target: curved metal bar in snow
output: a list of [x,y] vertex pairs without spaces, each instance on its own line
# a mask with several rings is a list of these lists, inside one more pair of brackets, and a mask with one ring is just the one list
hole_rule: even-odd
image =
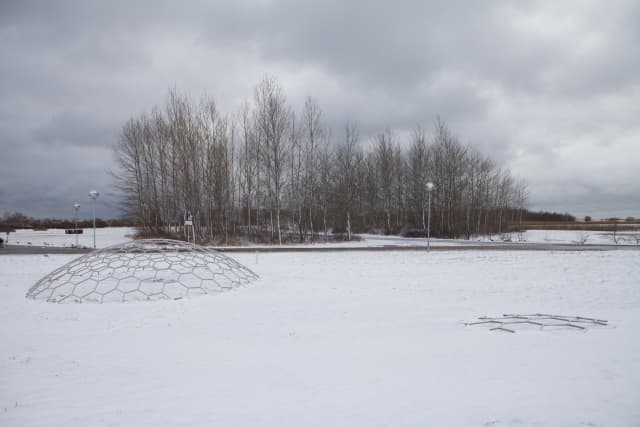
[[514,333],[518,330],[533,327],[540,330],[561,328],[585,331],[592,328],[605,327],[610,327],[608,320],[577,316],[554,315],[548,314],[537,313],[535,314],[503,314],[502,317],[479,317],[477,321],[465,323],[466,326],[489,326],[491,331],[501,331]]
[[88,302],[99,303],[117,301],[122,302],[129,301],[175,299],[191,296],[222,292],[251,282],[258,279],[258,275],[229,257],[215,250],[186,242],[167,239],[144,239],[110,246],[82,256],[64,265],[41,279],[28,291],[25,297],[59,303],[76,302]]

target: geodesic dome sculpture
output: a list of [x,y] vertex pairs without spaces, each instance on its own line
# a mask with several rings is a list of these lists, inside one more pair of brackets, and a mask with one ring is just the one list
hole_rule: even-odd
[[57,269],[40,280],[28,291],[25,297],[59,303],[76,302],[95,302],[93,303],[177,299],[190,296],[222,292],[251,282],[259,278],[256,274],[234,260],[212,249],[181,241],[165,239],[145,239],[115,245],[86,254]]

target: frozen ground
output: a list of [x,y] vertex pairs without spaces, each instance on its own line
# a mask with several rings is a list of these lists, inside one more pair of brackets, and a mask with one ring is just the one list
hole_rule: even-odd
[[495,241],[502,241],[503,237],[512,242],[541,243],[547,243],[601,245],[631,245],[635,246],[640,245],[640,231],[619,231],[615,235],[611,232],[607,231],[556,230],[527,230],[526,232],[520,233],[508,233],[502,236],[496,235],[490,237],[484,237],[473,239],[476,241],[486,242]]
[[[66,235],[63,229],[52,229],[45,231],[37,231],[26,229],[19,229],[9,235],[9,244],[18,245],[69,247],[75,245],[75,235]],[[302,246],[325,247],[360,247],[383,246],[403,246],[426,245],[426,241],[422,239],[408,239],[397,236],[362,234],[359,241],[328,243],[318,242],[305,245],[296,244],[290,245],[281,245],[285,247],[298,247]],[[97,228],[96,235],[96,245],[98,249],[131,240],[136,230],[128,227]],[[93,229],[84,229],[83,234],[79,235],[79,246],[93,247]],[[435,246],[446,246],[464,244],[464,241],[456,240],[432,239],[431,244]],[[256,248],[271,247],[268,245],[251,245]]]
[[[122,426],[169,425],[298,426],[635,426],[640,418],[640,259],[636,250],[592,252],[416,252],[278,253],[233,255],[262,276],[250,286],[218,295],[164,302],[58,305],[24,299],[24,294],[35,281],[74,256],[0,256],[0,426]],[[462,325],[482,315],[500,315],[506,312],[546,312],[606,318],[614,328],[580,332],[569,330],[504,333]]]
[[[63,247],[70,247],[75,245],[75,235],[66,235],[64,229],[51,229],[44,231],[39,231],[27,229],[19,229],[14,232],[9,234],[9,244],[16,245],[48,246]],[[131,240],[135,232],[135,228],[127,227],[106,227],[106,228],[96,228],[96,247],[101,248]],[[78,235],[78,245],[93,248],[93,228],[84,228],[82,234]],[[6,240],[6,235],[2,233],[1,237]]]
[[[504,243],[503,238],[509,238],[512,243],[569,244],[592,245],[640,245],[640,232],[618,232],[616,238],[618,243],[614,243],[612,234],[608,232],[559,230],[530,230],[521,234],[515,233],[481,237],[476,237],[470,240],[436,239],[431,239],[431,246],[438,247],[457,246],[471,244],[490,244],[494,242]],[[426,239],[366,234],[361,234],[359,241],[328,243],[319,242],[308,244],[283,245],[282,247],[297,247],[306,246],[318,248],[354,247],[352,248],[395,246],[427,246]],[[63,230],[51,229],[47,231],[19,230],[10,234],[9,244],[19,245],[69,247],[75,244],[75,235],[65,235]],[[131,240],[135,232],[135,228],[123,227],[97,229],[96,236],[96,247],[101,248]],[[79,236],[79,246],[93,247],[93,229],[85,229],[83,234]],[[269,247],[264,245],[252,245],[252,248]]]

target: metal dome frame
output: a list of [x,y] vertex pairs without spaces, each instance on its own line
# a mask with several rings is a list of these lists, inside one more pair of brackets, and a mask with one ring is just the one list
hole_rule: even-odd
[[229,257],[213,249],[182,241],[166,239],[142,239],[119,244],[94,251],[73,260],[40,279],[26,294],[26,298],[58,303],[81,303],[88,302],[95,303],[178,299],[191,296],[223,292],[249,283],[260,278],[257,274]]

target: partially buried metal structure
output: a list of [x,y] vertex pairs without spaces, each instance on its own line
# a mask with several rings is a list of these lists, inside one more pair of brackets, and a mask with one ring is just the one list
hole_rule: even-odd
[[259,278],[254,272],[230,258],[212,249],[185,242],[165,239],[146,239],[119,244],[95,251],[76,259],[52,272],[37,282],[27,293],[26,297],[55,303],[84,302],[96,303],[177,299],[189,296],[201,295],[222,292],[251,282]]
[[491,331],[500,331],[513,333],[530,329],[539,330],[560,330],[558,329],[581,331],[585,332],[590,329],[599,328],[611,328],[607,320],[587,317],[536,313],[534,314],[503,314],[502,317],[479,317],[477,321],[465,323],[466,326],[482,326],[486,327]]

